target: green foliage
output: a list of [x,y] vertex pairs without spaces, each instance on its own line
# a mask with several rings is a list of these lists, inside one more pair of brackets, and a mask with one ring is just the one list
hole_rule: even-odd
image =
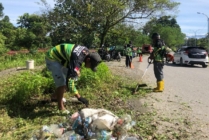
[[52,30],[51,35],[53,42],[53,44],[56,44],[58,40],[64,39],[66,40],[70,40],[70,42],[81,43],[85,45],[89,46],[89,44],[94,42],[94,33],[98,34],[101,42],[100,46],[105,42],[107,34],[117,25],[121,23],[130,19],[137,19],[146,18],[150,16],[154,15],[160,11],[171,10],[176,7],[179,3],[174,2],[169,0],[145,1],[138,1],[116,0],[97,0],[96,2],[93,0],[88,1],[78,0],[77,1],[71,0],[65,1],[56,1],[54,10],[49,12],[47,16],[49,21],[52,26]]
[[5,46],[4,42],[6,38],[7,37],[3,36],[0,32],[0,55],[4,54],[7,50]]
[[[0,101],[1,105],[5,103],[5,108],[0,110],[0,116],[2,121],[0,121],[1,129],[0,135],[1,139],[30,139],[34,131],[41,128],[44,125],[62,123],[70,120],[64,118],[53,112],[56,108],[53,103],[45,104],[40,104],[41,99],[47,99],[48,95],[42,93],[48,93],[54,83],[53,82],[51,74],[46,68],[40,71],[29,71],[0,80]],[[105,63],[101,63],[98,68],[96,73],[91,72],[91,70],[83,67],[82,70],[82,75],[80,78],[78,86],[80,88],[79,93],[83,96],[89,99],[91,108],[104,108],[111,111],[119,116],[126,114],[131,114],[132,118],[137,122],[137,127],[133,129],[130,133],[143,132],[143,136],[152,135],[155,129],[151,126],[152,116],[144,114],[140,116],[138,110],[137,112],[133,111],[128,102],[130,98],[133,98],[132,91],[131,89],[135,87],[135,83],[127,84],[127,81],[120,78],[112,75],[109,70]],[[83,104],[74,104],[69,102],[64,106],[72,112],[78,112],[78,109],[83,108]],[[144,95],[145,90],[141,89],[140,93],[142,92]],[[9,128],[15,128],[15,131],[8,129]],[[143,129],[147,129],[150,131],[148,132]],[[69,96],[69,94],[65,94],[65,96]],[[145,131],[140,130],[142,129]]]
[[4,8],[1,2],[0,4],[0,17],[1,17],[5,14],[3,12]]
[[27,100],[34,96],[40,95],[48,88],[49,88],[52,82],[52,79],[44,77],[39,73],[25,72],[23,73],[9,78],[2,83],[1,84],[2,87],[3,87],[8,84],[9,82],[10,86],[6,88],[2,88],[1,92],[0,90],[1,99],[4,101],[10,101],[22,104],[23,103],[27,102]]
[[107,66],[103,63],[101,63],[97,68],[97,72],[94,72],[90,69],[84,68],[84,65],[82,68],[81,72],[81,76],[78,81],[79,88],[80,87],[86,88],[88,86],[89,88],[89,86],[93,88],[102,83],[110,81],[112,78],[111,74]]
[[152,33],[157,32],[160,34],[161,38],[162,39],[163,39],[166,45],[167,46],[173,49],[174,49],[178,46],[184,43],[185,34],[181,33],[181,30],[179,28],[167,26],[163,26],[158,24],[159,25],[157,25],[153,27],[150,35],[152,35]]
[[10,23],[9,18],[10,17],[6,16],[1,20],[0,21],[0,32],[6,37],[5,42],[5,47],[9,49],[12,45],[13,46],[15,38],[15,35],[16,31],[12,23]]
[[181,32],[181,29],[176,20],[176,19],[170,16],[163,16],[159,18],[154,18],[147,22],[143,29],[143,33],[144,33],[150,36],[151,38],[151,36],[154,32],[158,32],[159,33],[161,37],[164,41],[167,46],[175,50],[178,47],[182,44],[184,43],[185,36],[186,35]]
[[24,54],[18,53],[20,54],[16,54],[10,55],[8,54],[0,56],[0,62],[1,60],[0,67],[0,71],[3,70],[10,68],[18,67],[22,67],[26,65],[26,60],[34,60],[35,62],[35,66],[40,66],[38,65],[44,64],[45,60],[45,53],[34,53],[36,54],[28,53]]
[[28,50],[33,49],[39,47],[46,47],[42,44],[46,44],[50,41],[46,35],[49,31],[50,30],[50,26],[46,20],[45,21],[44,16],[35,15],[35,14],[30,15],[27,13],[26,13],[19,17],[18,21],[19,27],[17,30],[18,30],[16,42],[14,42],[20,46],[27,48]]

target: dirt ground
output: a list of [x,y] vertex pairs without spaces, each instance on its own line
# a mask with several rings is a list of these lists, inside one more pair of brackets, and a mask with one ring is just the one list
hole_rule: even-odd
[[[179,85],[183,85],[184,81],[179,80],[178,75],[174,73],[168,73],[166,69],[167,75],[167,81],[169,75],[173,76],[173,79],[178,79],[176,85],[170,84],[168,81],[164,91],[165,92],[159,93],[152,93],[148,94],[145,98],[141,99],[135,99],[130,101],[131,106],[136,110],[149,112],[156,112],[157,114],[154,118],[153,124],[157,127],[156,135],[159,134],[167,136],[169,140],[209,140],[209,124],[207,112],[208,110],[208,106],[196,101],[187,100],[183,98],[187,98],[196,92],[196,91],[187,92],[185,96],[177,93],[179,91],[188,91],[184,88]],[[121,62],[113,61],[107,63],[112,72],[117,75],[121,75],[127,77],[127,82],[129,78],[130,79],[139,81],[148,65],[147,60],[147,56],[143,56],[143,62],[138,62],[139,58],[133,58],[134,69],[126,68],[125,65],[125,59],[123,58]],[[143,78],[143,82],[146,82],[150,88],[156,86],[155,78],[153,73],[153,66],[149,66],[148,71]],[[150,140],[154,139],[154,136],[150,136]],[[192,84],[190,85],[191,89],[192,89]],[[192,81],[188,81],[189,84]]]

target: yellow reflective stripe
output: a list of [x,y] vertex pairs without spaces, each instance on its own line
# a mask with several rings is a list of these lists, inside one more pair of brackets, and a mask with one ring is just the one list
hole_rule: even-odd
[[61,59],[58,57],[57,56],[52,49],[50,53],[51,54],[54,59],[55,57],[55,60],[59,60],[57,61],[61,62]]
[[70,87],[69,85],[70,92],[75,93],[73,94],[78,94],[78,92],[75,86],[74,81],[73,79],[69,79]]
[[56,49],[61,57],[64,59],[65,59],[65,57],[61,51],[60,45],[55,47],[57,48]]
[[72,85],[72,89],[74,94],[78,94],[78,92],[75,86],[74,81],[73,79]]
[[[66,44],[68,45],[64,48],[67,49],[65,51],[67,55],[66,56],[68,60],[70,60],[71,54],[73,49],[75,45],[76,44]],[[66,48],[68,48],[69,45],[71,47],[70,50]]]
[[67,66],[69,62],[70,61],[66,61],[64,64],[65,67],[67,67]]

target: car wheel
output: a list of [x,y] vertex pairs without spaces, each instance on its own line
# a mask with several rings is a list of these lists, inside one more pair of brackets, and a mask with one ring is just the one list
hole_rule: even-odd
[[106,60],[109,62],[111,58],[110,57],[109,55],[106,55]]
[[176,64],[176,63],[173,59],[172,64]]
[[180,65],[183,66],[183,60],[184,59],[180,58]]
[[202,66],[203,68],[207,68],[207,65],[203,64]]

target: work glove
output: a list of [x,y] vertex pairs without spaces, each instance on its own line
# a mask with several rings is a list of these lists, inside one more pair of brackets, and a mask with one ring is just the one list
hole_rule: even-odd
[[89,101],[86,99],[82,97],[78,98],[79,101],[86,105],[87,108],[89,104]]

